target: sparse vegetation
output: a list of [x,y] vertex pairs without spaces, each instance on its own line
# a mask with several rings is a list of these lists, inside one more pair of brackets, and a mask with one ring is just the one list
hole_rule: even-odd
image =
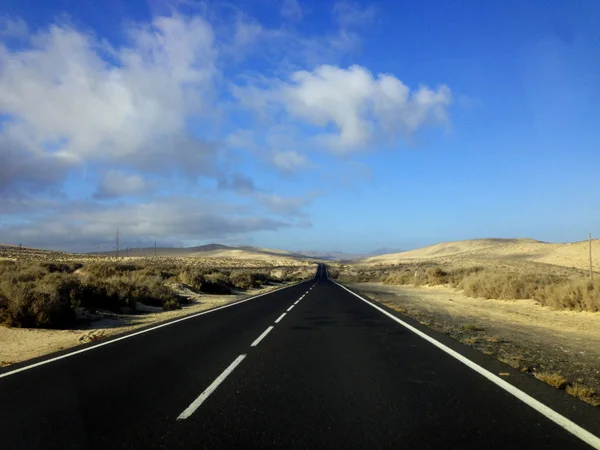
[[593,389],[578,383],[574,383],[567,387],[567,394],[571,395],[593,406],[600,406],[600,397]]
[[564,389],[567,385],[568,382],[566,378],[560,374],[552,372],[547,372],[543,371],[541,372],[534,372],[534,376],[539,380],[548,384],[558,389]]
[[464,324],[461,328],[465,331],[476,332],[480,332],[484,331],[483,328],[480,327],[474,324],[469,324]]
[[[307,262],[291,262],[286,266],[277,266],[264,262],[210,259],[210,261],[192,258],[138,258],[125,261],[117,261],[104,258],[39,251],[25,251],[12,248],[9,254],[15,258],[0,260],[0,323],[15,327],[40,328],[69,328],[74,326],[76,321],[75,311],[79,308],[92,311],[103,310],[115,312],[135,312],[139,303],[168,310],[180,309],[187,300],[178,295],[176,287],[183,286],[197,293],[212,295],[226,295],[275,283],[299,281],[310,277],[314,272],[314,266]],[[7,253],[0,246],[0,258]]]
[[594,406],[600,406],[600,398],[594,390],[579,383],[575,383],[566,387],[567,393],[584,401]]
[[543,305],[558,309],[566,309],[595,312],[600,311],[600,280],[591,281],[576,273],[521,272],[507,269],[499,271],[476,266],[470,267],[444,267],[431,263],[415,263],[387,266],[369,266],[365,267],[342,265],[329,273],[335,274],[337,279],[343,282],[379,282],[390,285],[407,285],[422,286],[447,285],[463,290],[466,296],[507,300],[534,299]]

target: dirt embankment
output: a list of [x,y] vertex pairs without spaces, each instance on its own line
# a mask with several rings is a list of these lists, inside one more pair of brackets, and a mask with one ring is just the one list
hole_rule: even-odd
[[564,382],[558,383],[560,388],[565,388],[588,402],[596,405],[600,403],[600,324],[600,314],[591,312],[559,311],[541,306],[532,300],[502,300],[471,298],[454,288],[439,286],[433,287],[391,286],[378,283],[345,283],[351,288],[458,340],[518,369],[528,372],[547,382],[548,375],[564,377]]

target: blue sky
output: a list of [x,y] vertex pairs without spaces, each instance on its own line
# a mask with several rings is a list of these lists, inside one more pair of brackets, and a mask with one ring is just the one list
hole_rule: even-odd
[[111,1],[105,2],[6,0],[0,13],[0,242],[78,251],[93,251],[99,246],[112,246],[115,228],[120,228],[122,246],[189,245],[216,242],[300,250],[367,252],[380,247],[409,249],[442,241],[486,237],[527,237],[556,242],[586,239],[587,233],[600,234],[600,196],[597,179],[600,156],[600,5],[597,1],[509,1],[341,2],[289,0],[265,0],[221,2]]

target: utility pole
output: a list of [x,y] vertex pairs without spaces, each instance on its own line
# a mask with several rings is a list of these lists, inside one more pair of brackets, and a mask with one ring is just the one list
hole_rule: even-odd
[[591,234],[590,232],[588,236],[589,238],[589,266],[590,276],[590,280],[593,280],[592,252],[592,241]]
[[157,256],[157,252],[156,241],[155,239],[154,246],[154,255],[155,257]]
[[126,249],[126,257],[128,257],[128,246]]
[[119,251],[119,230],[117,227],[116,234],[116,239],[115,256],[118,261]]

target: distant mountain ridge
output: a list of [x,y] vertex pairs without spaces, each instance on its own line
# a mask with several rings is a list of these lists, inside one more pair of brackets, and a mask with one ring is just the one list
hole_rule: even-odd
[[297,253],[313,258],[327,260],[335,260],[340,261],[349,260],[347,261],[362,259],[381,255],[391,253],[396,253],[401,251],[401,250],[389,248],[380,248],[372,252],[362,254],[354,253],[350,253],[335,251],[326,252],[312,251],[297,251]]

